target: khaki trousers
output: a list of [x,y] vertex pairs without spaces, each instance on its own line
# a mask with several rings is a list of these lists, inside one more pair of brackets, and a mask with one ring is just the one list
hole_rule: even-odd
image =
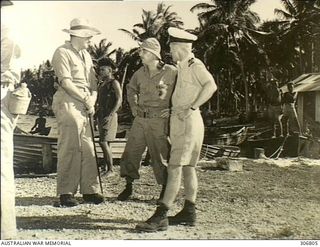
[[76,194],[80,184],[80,194],[89,194],[98,193],[99,189],[97,166],[96,163],[89,120],[83,104],[69,96],[67,93],[60,89],[54,95],[52,107],[57,119],[59,136],[58,137],[58,155],[57,178],[57,194]]
[[168,131],[168,119],[160,118],[143,118],[137,116],[134,120],[133,124],[131,128],[126,146],[120,162],[120,176],[125,177],[129,180],[140,179],[139,171],[140,165],[144,151],[147,146],[151,157],[151,163],[157,183],[160,184],[166,184],[166,168],[169,158],[169,153],[170,147],[167,139]]

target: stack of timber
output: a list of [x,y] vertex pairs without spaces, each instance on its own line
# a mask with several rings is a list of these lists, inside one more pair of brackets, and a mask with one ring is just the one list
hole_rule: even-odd
[[207,128],[206,131],[205,135],[204,142],[205,143],[212,145],[233,145],[235,146],[240,144],[246,140],[249,126],[237,125],[235,126],[215,127]]
[[240,148],[236,146],[219,145],[215,145],[203,144],[202,147],[200,155],[200,159],[213,159],[217,157],[238,157],[240,153]]

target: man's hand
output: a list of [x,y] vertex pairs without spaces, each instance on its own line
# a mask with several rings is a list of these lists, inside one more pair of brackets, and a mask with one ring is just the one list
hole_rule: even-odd
[[86,96],[84,100],[84,103],[88,114],[91,114],[93,116],[95,112],[95,108],[96,98],[91,95],[87,96]]
[[193,110],[189,108],[190,109],[187,109],[183,110],[178,113],[177,114],[177,115],[180,120],[184,120],[191,116],[191,115],[194,111]]
[[1,73],[1,87],[7,87],[11,84],[13,85],[19,82],[17,80],[12,73],[9,71],[5,71],[7,72]]
[[95,112],[95,111],[94,107],[91,107],[86,109],[87,113],[93,116]]
[[84,100],[84,103],[87,110],[93,108],[94,108],[95,104],[95,97],[94,97],[90,95],[88,96],[86,96]]

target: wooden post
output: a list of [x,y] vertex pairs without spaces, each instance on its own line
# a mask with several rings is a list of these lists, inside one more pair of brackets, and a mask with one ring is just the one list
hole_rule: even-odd
[[259,159],[263,158],[264,159],[266,158],[265,154],[265,150],[262,148],[254,148],[254,157],[255,159]]
[[52,171],[53,167],[52,149],[51,145],[46,143],[43,143],[42,146],[42,154],[43,156],[42,161],[42,165],[45,172],[49,172]]

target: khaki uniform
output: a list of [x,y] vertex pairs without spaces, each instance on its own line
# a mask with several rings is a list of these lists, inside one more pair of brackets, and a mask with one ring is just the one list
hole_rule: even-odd
[[2,87],[2,85],[6,80],[4,76],[4,72],[18,83],[20,79],[20,70],[17,63],[15,63],[16,59],[20,57],[20,49],[7,34],[6,30],[3,30],[3,25],[1,28],[1,239],[13,239],[16,235],[16,225],[15,202],[15,186],[14,181],[13,158],[13,133],[18,117],[17,115],[13,115],[9,112],[7,103],[9,92],[14,88],[12,84],[8,87]]
[[[53,98],[52,107],[57,119],[59,135],[58,140],[58,156],[57,179],[57,194],[75,194],[80,184],[80,194],[91,194],[98,193],[99,188],[98,175],[91,133],[89,119],[84,104],[67,94],[60,85]],[[52,59],[52,63],[55,73],[59,80],[59,83],[62,79],[69,78],[81,90],[87,93],[97,90],[97,83],[91,58],[88,52],[84,50],[79,52],[73,48],[69,41],[56,50]]]
[[177,83],[172,98],[172,111],[173,111],[170,122],[170,129],[171,149],[169,165],[194,166],[197,164],[199,158],[204,136],[204,125],[199,109],[195,110],[189,117],[183,120],[179,118],[177,114],[185,111],[186,113],[190,109],[191,105],[197,98],[203,86],[203,83],[213,79],[211,74],[208,72],[203,63],[192,55],[178,64],[178,74]]
[[[164,184],[166,180],[166,168],[168,161],[170,149],[167,138],[168,134],[168,118],[160,118],[161,110],[169,108],[170,100],[173,90],[176,77],[176,71],[175,67],[166,64],[159,73],[150,78],[147,68],[143,66],[134,74],[127,86],[127,96],[132,112],[137,114],[134,120],[122,158],[120,163],[121,167],[120,172],[121,177],[125,177],[129,180],[139,179],[139,170],[143,152],[144,152],[147,146],[151,157],[151,162],[157,182],[160,184]],[[165,87],[164,93],[159,97],[159,85]]]

